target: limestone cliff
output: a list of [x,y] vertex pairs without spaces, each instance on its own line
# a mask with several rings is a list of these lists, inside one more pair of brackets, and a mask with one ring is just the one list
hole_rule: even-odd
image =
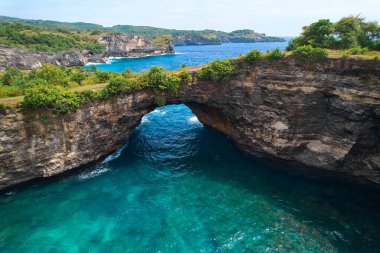
[[[227,84],[199,80],[195,71],[192,83],[181,90],[178,96],[167,96],[167,103],[184,103],[190,107],[202,123],[218,130],[230,137],[243,150],[297,163],[306,171],[317,171],[321,174],[331,174],[358,182],[380,185],[380,62],[348,59],[330,59],[320,63],[303,63],[288,57],[282,60],[274,62],[263,60],[254,67],[240,66],[239,74]],[[53,115],[45,110],[35,113],[19,113],[13,108],[0,109],[0,188],[38,177],[45,177],[60,173],[97,160],[121,146],[128,138],[143,116],[154,108],[154,94],[149,91],[140,91],[133,94],[123,94],[110,100],[97,100],[89,102],[73,113],[61,116]]]
[[131,56],[135,57],[149,55],[154,55],[161,54],[170,53],[174,52],[174,46],[172,42],[162,46],[159,46],[153,43],[141,36],[124,34],[111,34],[101,37],[98,41],[99,43],[104,44],[106,48],[103,54],[108,57],[110,56],[121,57]]
[[0,45],[0,70],[3,70],[9,67],[14,67],[26,70],[40,67],[44,64],[48,63],[61,66],[82,66],[90,62],[106,62],[108,57],[134,57],[170,53],[174,53],[174,47],[171,41],[164,45],[157,45],[153,43],[141,36],[137,36],[124,34],[120,34],[112,33],[98,39],[98,43],[105,44],[105,50],[101,53],[96,53],[89,50],[76,50],[64,52],[53,53],[37,51],[30,51],[26,49],[11,47],[4,45]]

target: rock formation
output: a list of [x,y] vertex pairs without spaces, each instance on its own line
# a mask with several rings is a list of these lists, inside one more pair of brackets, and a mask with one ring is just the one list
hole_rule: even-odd
[[156,55],[161,54],[170,53],[174,52],[174,46],[172,42],[162,46],[158,46],[151,42],[140,36],[124,34],[116,34],[111,34],[101,37],[98,41],[99,43],[104,44],[106,48],[103,54],[108,57],[112,56],[117,57],[124,57],[128,56],[136,57],[148,55]]
[[[380,186],[380,62],[349,59],[329,59],[321,63],[305,63],[288,57],[279,61],[262,60],[253,67],[241,66],[238,75],[227,84],[199,80],[195,71],[192,83],[182,88],[178,96],[167,96],[167,104],[186,103],[202,123],[227,135],[243,150],[297,163],[306,171],[316,171],[321,174],[332,174],[338,178],[344,177],[357,182]],[[60,116],[45,111],[20,113],[13,108],[0,108],[0,189],[34,178],[51,176],[78,167],[97,160],[112,152],[125,143],[143,116],[155,108],[155,95],[150,91],[141,90],[132,94],[124,94],[112,99],[90,101],[75,112]]]
[[101,63],[106,62],[108,57],[132,57],[170,53],[174,53],[174,45],[170,42],[162,46],[156,45],[140,36],[121,34],[110,34],[99,38],[98,42],[105,45],[105,49],[103,53],[97,54],[88,50],[76,50],[64,52],[53,53],[37,51],[30,51],[25,49],[6,46],[7,45],[0,45],[0,70],[3,70],[9,67],[15,67],[19,69],[26,70],[40,67],[44,64],[50,63],[51,64],[66,66],[82,66],[90,62]]

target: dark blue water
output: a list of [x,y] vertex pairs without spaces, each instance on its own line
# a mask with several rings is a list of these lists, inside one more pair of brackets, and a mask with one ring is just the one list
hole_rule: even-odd
[[176,252],[360,252],[380,252],[380,208],[379,193],[330,182],[307,178],[283,172],[289,169],[280,164],[266,161],[259,157],[254,158],[245,156],[224,136],[203,126],[185,105],[178,105],[159,108],[144,117],[141,124],[123,148],[97,165],[65,175],[33,182],[0,194],[0,252]]
[[[99,70],[115,71],[120,72],[130,69],[135,72],[138,72],[149,69],[153,66],[161,66],[169,70],[173,70],[181,68],[182,64],[184,64],[188,67],[202,65],[215,60],[220,59],[234,58],[242,54],[246,54],[255,48],[264,52],[267,50],[272,50],[278,47],[282,50],[284,50],[288,42],[272,42],[268,43],[264,42],[262,43],[228,43],[220,45],[185,46],[179,46],[175,47],[176,54],[157,56],[151,56],[139,58],[111,58],[109,62],[105,64],[96,64]],[[89,68],[91,64],[86,66]]]

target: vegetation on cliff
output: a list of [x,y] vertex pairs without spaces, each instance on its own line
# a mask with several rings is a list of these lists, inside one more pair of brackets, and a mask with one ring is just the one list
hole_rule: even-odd
[[[177,94],[181,85],[185,85],[192,80],[191,75],[184,70],[168,72],[162,67],[154,67],[150,70],[139,74],[132,72],[128,70],[122,73],[99,71],[95,68],[91,71],[80,68],[76,68],[58,67],[54,65],[46,64],[41,69],[25,72],[12,68],[6,70],[0,77],[0,97],[25,95],[24,99],[21,103],[21,109],[26,110],[43,108],[51,110],[55,113],[60,114],[73,111],[82,104],[90,99],[98,98],[101,99],[108,98],[123,93],[133,92],[137,90],[146,89],[152,90],[158,96],[163,96],[166,94]],[[109,83],[105,88],[99,91],[74,92],[70,88],[84,85],[97,84],[99,83]]]
[[341,19],[333,24],[329,19],[323,19],[304,27],[301,36],[298,37],[291,40],[287,48],[289,50],[294,50],[301,46],[309,46],[323,48],[349,50],[348,53],[352,52],[353,53],[364,53],[368,51],[368,49],[373,50],[380,50],[380,27],[377,22],[365,22],[365,18],[358,16],[349,16]]
[[101,53],[104,49],[105,45],[95,42],[99,35],[95,33],[75,31],[60,29],[51,30],[18,23],[0,23],[0,44],[4,44],[9,46],[23,48],[36,51],[55,52],[67,51],[75,49],[85,49],[90,50],[96,53]]
[[107,82],[112,78],[119,74],[112,72],[90,71],[80,67],[73,67],[69,68],[46,64],[42,68],[29,71],[21,71],[14,68],[9,68],[0,74],[0,97],[8,97],[25,95],[27,89],[40,84],[52,84],[55,86],[61,86],[67,88],[76,87],[82,85],[89,85]]
[[0,16],[0,22],[10,22],[24,24],[31,26],[52,30],[59,30],[70,31],[74,33],[80,33],[100,34],[106,32],[120,32],[135,35],[140,35],[145,37],[148,39],[153,40],[162,35],[171,36],[174,38],[174,43],[178,45],[191,44],[220,44],[224,42],[239,42],[246,43],[244,42],[277,41],[285,41],[283,38],[273,37],[247,29],[239,30],[231,32],[230,33],[208,29],[199,31],[193,30],[181,30],[160,28],[145,26],[119,25],[111,27],[105,27],[96,24],[79,22],[73,23],[52,21],[48,20],[32,20]]
[[216,60],[218,61],[211,62],[208,66],[204,68],[199,71],[198,76],[200,79],[214,81],[223,83],[227,83],[236,73],[236,67],[228,60]]
[[325,49],[321,48],[315,48],[310,45],[305,45],[307,46],[302,46],[298,47],[293,51],[293,55],[302,60],[309,61],[320,61],[328,57],[328,53]]

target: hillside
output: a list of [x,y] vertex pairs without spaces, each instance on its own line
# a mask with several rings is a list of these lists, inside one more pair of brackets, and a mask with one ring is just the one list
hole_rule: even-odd
[[0,22],[0,44],[36,51],[55,52],[59,52],[68,51],[74,49],[85,49],[90,50],[96,53],[101,53],[105,46],[96,41],[102,34],[102,32],[97,32],[79,31],[59,29],[50,29],[18,23]]
[[121,32],[136,35],[140,35],[150,39],[154,39],[161,35],[170,35],[173,37],[175,45],[211,44],[218,44],[232,42],[246,43],[251,42],[284,41],[284,38],[273,37],[247,29],[234,31],[229,33],[221,31],[211,30],[182,30],[159,28],[147,26],[118,25],[111,27],[103,27],[102,25],[80,22],[74,22],[74,23],[45,20],[34,20],[15,18],[3,16],[0,16],[0,22],[7,22],[20,23],[38,27],[50,29],[71,30],[82,32],[96,32],[108,31]]

